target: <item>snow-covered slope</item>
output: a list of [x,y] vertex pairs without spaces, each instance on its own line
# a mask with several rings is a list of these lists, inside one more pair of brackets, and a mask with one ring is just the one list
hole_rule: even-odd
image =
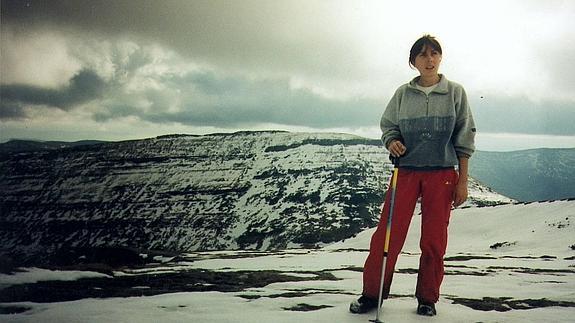
[[[392,166],[379,142],[345,134],[322,134],[275,132],[241,132],[200,136],[165,136],[151,139],[92,145],[53,150],[0,155],[0,241],[0,253],[8,253],[19,259],[38,252],[46,254],[64,247],[111,246],[180,251],[246,249],[270,250],[294,246],[315,246],[348,238],[377,223],[379,208]],[[469,205],[489,205],[511,201],[472,181]]]
[[[26,272],[0,276],[0,285],[5,282],[0,294],[0,309],[22,313],[0,316],[0,320],[11,322],[189,322],[239,323],[270,322],[364,323],[376,316],[374,311],[364,315],[353,315],[348,312],[348,303],[361,293],[361,271],[373,229],[369,229],[351,239],[314,250],[297,249],[267,252],[240,251],[194,252],[144,267],[122,269],[114,272],[112,276],[80,280],[76,282],[54,282],[50,285],[39,283],[23,285],[30,274]],[[416,301],[413,296],[417,274],[419,251],[417,245],[419,234],[420,216],[414,216],[404,251],[398,261],[390,298],[384,302],[383,322],[505,322],[512,323],[535,322],[572,322],[575,308],[575,201],[549,202],[454,210],[450,223],[450,237],[447,255],[445,259],[446,271],[436,318],[420,317],[415,314]],[[51,281],[59,273],[67,281],[67,272],[47,272],[34,269],[25,269],[36,274],[33,281],[39,281],[42,273]],[[97,276],[91,272],[83,276]],[[79,294],[69,293],[79,289]]]

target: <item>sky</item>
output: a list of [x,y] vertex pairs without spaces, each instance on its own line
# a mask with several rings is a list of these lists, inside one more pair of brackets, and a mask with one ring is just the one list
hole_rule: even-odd
[[444,49],[440,73],[465,87],[478,130],[476,145],[481,150],[512,150],[543,147],[575,147],[575,1],[545,0],[420,1],[256,0],[167,0],[41,1],[1,0],[0,143],[14,138],[71,141],[87,139],[118,140],[145,138],[174,133],[202,134],[243,130],[277,130],[350,133],[372,138],[380,137],[379,121],[387,103],[397,88],[419,74],[408,66],[409,49],[417,38],[428,33],[437,37]]

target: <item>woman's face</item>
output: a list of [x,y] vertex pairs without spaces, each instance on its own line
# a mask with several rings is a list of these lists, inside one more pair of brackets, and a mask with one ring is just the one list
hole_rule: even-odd
[[416,56],[415,60],[414,65],[422,76],[433,76],[438,74],[438,70],[441,62],[442,56],[439,52],[435,50],[431,47],[426,45],[423,48],[421,52]]

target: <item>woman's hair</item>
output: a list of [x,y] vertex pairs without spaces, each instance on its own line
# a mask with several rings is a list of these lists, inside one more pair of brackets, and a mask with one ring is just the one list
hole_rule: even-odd
[[423,50],[425,46],[428,46],[435,50],[441,54],[442,54],[442,49],[440,43],[432,35],[426,34],[417,40],[412,46],[410,51],[409,62],[411,68],[415,63],[415,59],[418,54]]

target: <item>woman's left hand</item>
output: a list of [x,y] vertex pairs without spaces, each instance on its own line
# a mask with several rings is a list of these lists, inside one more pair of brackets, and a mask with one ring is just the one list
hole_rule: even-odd
[[456,208],[461,205],[466,201],[468,196],[468,192],[467,181],[459,181],[456,186],[455,189],[453,199],[453,206]]

